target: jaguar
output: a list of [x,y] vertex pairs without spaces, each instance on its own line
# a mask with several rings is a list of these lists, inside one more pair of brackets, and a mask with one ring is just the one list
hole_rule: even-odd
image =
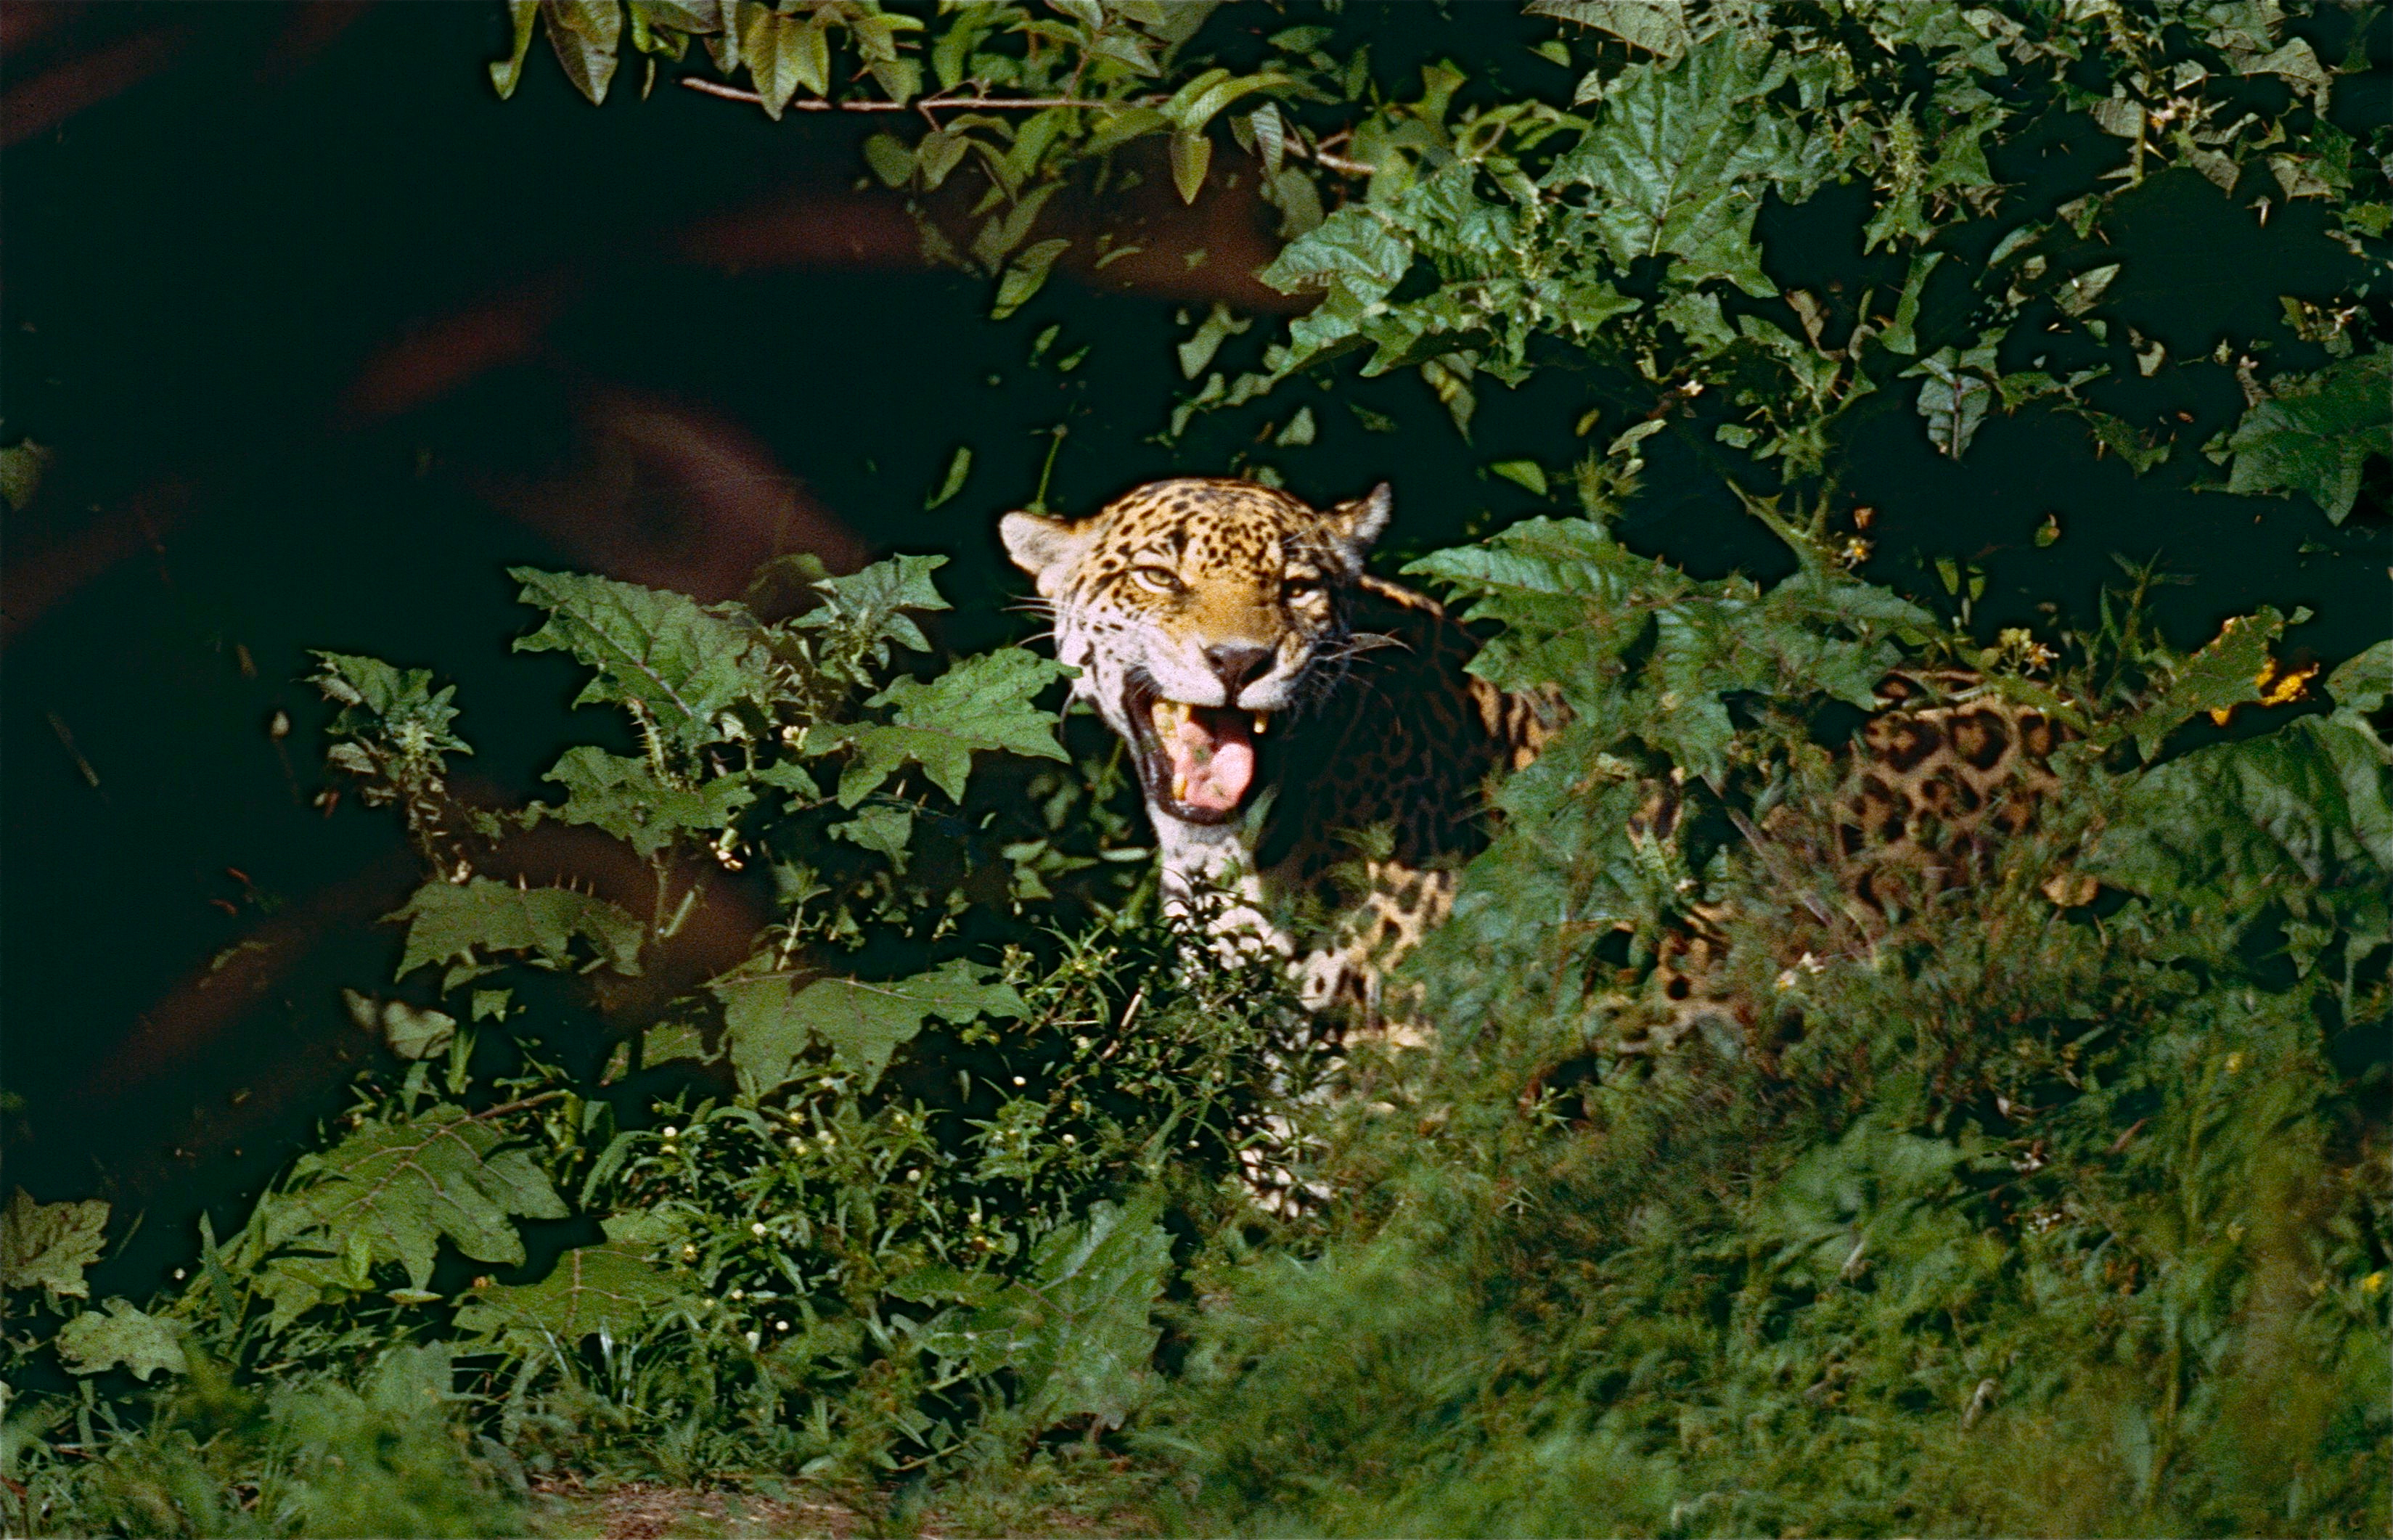
[[[1188,476],[1138,487],[1080,519],[1018,511],[1000,519],[1000,540],[1052,613],[1057,657],[1078,672],[1072,687],[1128,746],[1157,844],[1166,904],[1178,915],[1203,914],[1221,945],[1264,946],[1289,961],[1305,1005],[1329,1019],[1380,1029],[1405,1013],[1386,998],[1386,970],[1447,914],[1460,867],[1487,844],[1486,790],[1491,778],[1533,761],[1565,714],[1557,699],[1502,691],[1466,671],[1479,643],[1432,598],[1365,570],[1394,512],[1388,485],[1323,509],[1252,479]],[[1961,676],[1890,674],[1851,753],[1829,819],[1834,838],[1804,858],[1831,872],[1858,909],[1877,913],[1967,878],[1994,839],[2023,827],[2051,778],[2044,766],[2060,730],[2042,713],[2011,707]],[[1701,1003],[1707,928],[1699,915],[1654,979],[1669,999]],[[1650,816],[1658,826],[1676,816],[1673,787],[1657,782]],[[1787,852],[1789,831],[1775,825],[1755,842]]]

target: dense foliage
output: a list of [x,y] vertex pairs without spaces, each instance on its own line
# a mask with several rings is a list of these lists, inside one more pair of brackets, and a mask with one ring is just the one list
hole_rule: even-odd
[[[1487,635],[1486,676],[1568,700],[1572,725],[1497,794],[1501,830],[1411,972],[1438,1039],[1336,1099],[1276,977],[1189,955],[1161,919],[1111,740],[1049,710],[1062,671],[1023,647],[928,664],[935,558],[900,556],[842,578],[788,561],[726,606],[569,573],[516,572],[542,623],[518,646],[569,654],[618,724],[556,758],[547,803],[473,807],[450,784],[471,719],[427,672],[325,653],[333,772],[404,820],[425,880],[402,910],[396,976],[346,998],[386,1057],[234,1234],[203,1234],[182,1292],[147,1302],[86,1298],[112,1219],[105,1204],[12,1202],[1,1220],[10,1526],[206,1533],[480,1533],[525,1521],[535,1488],[590,1471],[774,1491],[803,1476],[878,1512],[925,1489],[992,1527],[1040,1524],[1041,1502],[1099,1504],[1112,1522],[1282,1532],[2354,1533],[2386,1526],[2387,959],[2393,957],[2393,643],[2323,670],[2287,640],[2309,616],[2262,610],[2172,643],[2150,624],[2154,572],[2030,629],[1983,624],[1986,574],[1962,541],[1923,571],[1887,571],[1854,446],[1892,425],[1962,463],[2000,419],[2057,424],[2084,452],[2255,501],[2295,540],[2370,526],[2393,437],[2385,294],[2393,126],[2348,110],[2382,18],[2234,0],[2000,5],[1533,0],[1501,35],[1390,85],[1364,8],[1062,0],[886,13],[870,0],[514,0],[509,93],[540,35],[594,102],[629,51],[782,113],[886,112],[862,155],[938,256],[987,276],[999,322],[1123,246],[1054,213],[1161,170],[1182,200],[1251,176],[1281,222],[1267,283],[1319,301],[1290,322],[1190,316],[1161,446],[1209,469],[1281,479],[1317,439],[1393,427],[1366,395],[1400,370],[1466,438],[1502,392],[1568,381],[1569,411],[1489,472],[1544,512],[1409,566]],[[1858,919],[1833,886],[1835,757],[1895,666],[1962,667],[2072,726],[2045,816],[1971,886]],[[2140,281],[2108,242],[2134,198],[2169,176],[2308,225],[2318,283],[2256,324]],[[1637,549],[1630,527],[1667,485],[1703,482],[1744,510],[1784,577],[1699,579]],[[1725,983],[1747,1007],[1674,1036],[1650,985],[1654,951],[1698,910],[1728,933]],[[1240,1158],[1300,1162],[1332,1199],[1312,1214],[1266,1217],[1241,1195]],[[1806,272],[1767,233],[1798,210],[1835,225],[1850,251]],[[1639,814],[1666,781],[1685,810],[1662,836]]]

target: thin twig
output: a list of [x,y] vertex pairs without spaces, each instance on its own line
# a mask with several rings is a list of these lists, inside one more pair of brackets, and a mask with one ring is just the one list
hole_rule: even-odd
[[[1023,98],[981,96],[959,97],[933,96],[905,103],[866,99],[791,98],[784,106],[785,111],[919,111],[927,116],[938,110],[1043,110],[1053,108],[1111,110],[1161,106],[1170,98],[1159,96],[1110,100],[1077,97]],[[1291,138],[1289,150],[1340,174],[1366,177],[1375,174],[1376,166]],[[723,99],[761,106],[763,98],[755,92],[693,76],[683,76],[678,83],[686,88]]]
[[[930,97],[909,102],[856,99],[794,98],[784,104],[787,111],[911,111],[948,109],[1002,110],[1040,110],[1061,107],[1092,109],[1112,109],[1158,105],[1167,98],[1157,98],[1115,101],[1070,97],[1050,98],[974,97]],[[685,76],[678,82],[685,87],[724,99],[761,105],[763,99],[757,93],[696,77]]]
[[570,1093],[563,1090],[555,1090],[495,1106],[471,1116],[470,1120],[485,1120],[562,1099]]

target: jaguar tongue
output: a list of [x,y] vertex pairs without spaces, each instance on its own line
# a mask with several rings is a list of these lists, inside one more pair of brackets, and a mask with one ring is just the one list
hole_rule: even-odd
[[1182,707],[1187,713],[1161,741],[1172,770],[1172,796],[1183,803],[1212,812],[1229,812],[1238,805],[1254,779],[1255,755],[1249,711],[1229,708]]

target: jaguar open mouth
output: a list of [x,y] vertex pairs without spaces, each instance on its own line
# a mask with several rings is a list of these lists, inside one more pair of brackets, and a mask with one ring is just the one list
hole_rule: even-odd
[[1144,681],[1133,678],[1124,689],[1123,707],[1142,779],[1151,803],[1181,821],[1203,825],[1220,824],[1233,817],[1252,795],[1258,783],[1258,739],[1268,732],[1271,713],[1231,706],[1202,706],[1167,699]]

